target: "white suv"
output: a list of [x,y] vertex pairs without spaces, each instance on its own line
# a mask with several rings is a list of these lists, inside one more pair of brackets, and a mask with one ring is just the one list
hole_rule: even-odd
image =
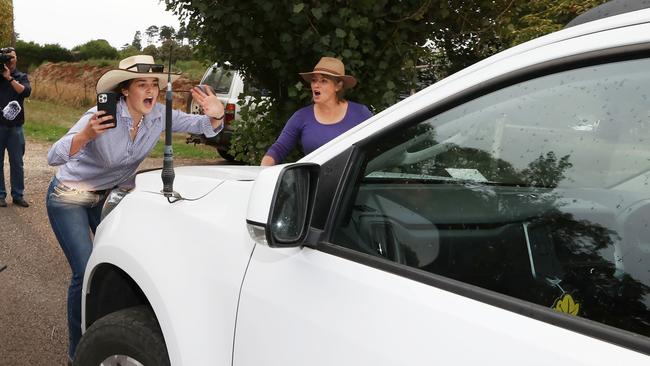
[[[227,62],[222,64],[215,63],[207,69],[202,78],[200,84],[210,86],[215,93],[224,104],[225,110],[224,130],[215,137],[208,138],[203,135],[193,134],[189,134],[186,140],[187,143],[204,144],[215,147],[221,156],[228,161],[233,161],[234,157],[228,153],[233,130],[231,124],[238,116],[240,108],[238,103],[240,94],[245,91],[245,83],[241,72],[233,68],[231,64]],[[200,106],[190,98],[188,107],[189,113],[201,113]]]
[[84,281],[83,316],[84,335],[77,351],[77,364],[94,365],[116,359],[135,365],[499,365],[650,365],[650,57],[650,10],[642,10],[578,25],[507,50],[459,72],[398,103],[296,162],[267,168],[236,166],[183,167],[176,170],[175,190],[184,198],[171,203],[161,194],[160,171],[138,174],[136,189],[105,217],[98,230]]

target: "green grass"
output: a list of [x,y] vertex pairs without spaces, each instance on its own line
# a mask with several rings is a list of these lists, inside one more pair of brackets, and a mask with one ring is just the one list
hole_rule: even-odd
[[[172,139],[172,144],[174,155],[175,157],[184,158],[206,160],[214,160],[220,157],[215,148],[209,146],[188,144],[185,141],[187,134],[180,133],[178,134],[173,134]],[[163,135],[149,155],[151,157],[163,157],[164,137]]]
[[[72,107],[58,104],[52,102],[33,99],[26,99],[24,104],[26,113],[26,119],[24,127],[25,134],[27,138],[49,143],[53,143],[66,133],[73,124],[76,123],[83,113],[87,111],[87,108]],[[175,157],[193,159],[198,159],[213,160],[219,157],[215,149],[209,146],[201,145],[186,144],[185,141],[187,135],[183,133],[173,134],[172,144]],[[164,136],[161,136],[159,142],[149,155],[152,157],[163,157]]]
[[57,140],[66,133],[71,126],[76,122],[88,108],[71,107],[50,102],[31,99],[26,99],[24,103],[26,118],[24,129],[26,137],[48,142],[53,142]]
[[[177,61],[172,67],[172,71],[179,71],[188,76],[192,80],[201,80],[202,77],[206,70],[211,64],[205,62],[193,61]],[[164,65],[167,66],[167,64]]]

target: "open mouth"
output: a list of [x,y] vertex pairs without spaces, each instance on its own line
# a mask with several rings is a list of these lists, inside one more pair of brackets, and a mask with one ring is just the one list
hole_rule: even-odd
[[143,104],[148,108],[152,106],[153,104],[153,97],[148,97],[144,99]]
[[320,96],[321,92],[319,91],[314,91],[313,93],[315,97]]

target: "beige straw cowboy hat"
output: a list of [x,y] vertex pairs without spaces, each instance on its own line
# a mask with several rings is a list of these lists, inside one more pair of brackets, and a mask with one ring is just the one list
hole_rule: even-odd
[[[153,77],[158,79],[160,89],[165,88],[167,83],[167,75],[164,71],[164,65],[160,64],[155,64],[153,57],[149,55],[135,55],[126,58],[120,61],[117,69],[110,70],[103,74],[98,81],[96,86],[97,94],[114,90],[121,82],[132,79],[146,77]],[[172,73],[171,78],[172,82],[179,78],[181,74]]]
[[313,74],[320,74],[332,76],[340,79],[343,83],[344,89],[352,88],[357,84],[357,80],[353,76],[345,75],[345,68],[343,62],[337,58],[329,57],[322,57],[311,72],[299,73],[306,82],[310,83]]

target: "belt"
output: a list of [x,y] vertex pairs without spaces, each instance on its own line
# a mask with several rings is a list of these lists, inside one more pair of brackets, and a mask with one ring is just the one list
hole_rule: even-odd
[[70,187],[61,182],[55,177],[53,179],[55,185],[62,189],[66,191],[75,191],[81,193],[89,193],[101,195],[106,195],[110,193],[111,189],[96,190],[84,190],[76,188]]
[[95,207],[100,204],[102,204],[108,195],[110,190],[82,190],[67,186],[59,181],[55,178],[53,178],[52,183],[53,186],[51,195],[47,197],[50,199],[55,200],[61,203],[77,205],[85,207]]

